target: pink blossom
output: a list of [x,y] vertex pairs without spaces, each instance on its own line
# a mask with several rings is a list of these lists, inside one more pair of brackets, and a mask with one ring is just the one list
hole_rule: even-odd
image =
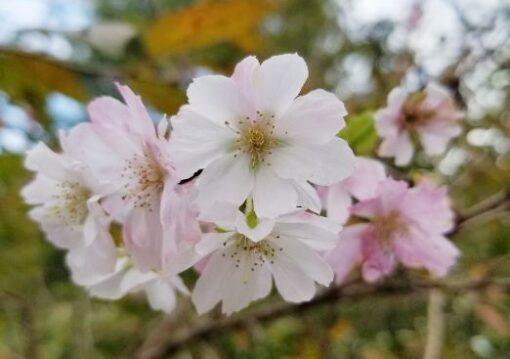
[[[73,281],[87,290],[91,296],[111,300],[118,299],[129,293],[142,291],[146,293],[149,303],[153,309],[169,312],[174,308],[176,301],[176,292],[190,294],[180,277],[176,274],[189,266],[190,261],[195,261],[196,255],[193,248],[201,234],[196,218],[196,214],[189,205],[193,200],[195,193],[191,182],[177,187],[171,203],[166,207],[162,217],[171,216],[171,221],[163,221],[163,232],[150,240],[161,244],[161,252],[148,256],[148,261],[155,265],[149,270],[137,266],[136,247],[132,247],[126,252],[126,241],[122,238],[115,241],[109,231],[105,232],[89,245],[73,248],[68,252],[66,259]],[[136,239],[139,233],[130,233],[131,230],[153,233],[151,228],[130,227],[117,234],[121,236],[126,233]]]
[[197,201],[201,209],[217,201],[226,201],[241,205],[249,196],[253,198],[254,210],[258,217],[273,218],[293,210],[300,206],[320,212],[320,201],[315,190],[308,182],[328,186],[351,174],[354,156],[346,142],[336,137],[337,132],[345,125],[343,117],[347,114],[344,105],[336,96],[323,90],[316,90],[298,97],[308,75],[308,69],[303,59],[296,54],[273,56],[261,64],[255,57],[247,57],[237,65],[232,76],[205,76],[195,79],[188,89],[187,93],[189,104],[181,108],[179,114],[172,119],[173,132],[170,140],[177,171],[181,177],[186,178],[203,169],[197,181],[199,193]]
[[367,199],[373,197],[380,181],[386,178],[384,166],[378,161],[362,157],[357,157],[354,164],[354,170],[351,176],[336,184],[326,187],[319,188],[319,193],[329,218],[345,223],[349,217],[350,213],[350,209],[353,203],[352,198],[359,200]]
[[453,215],[445,187],[435,188],[426,181],[411,189],[406,182],[387,179],[380,182],[373,198],[363,200],[353,206],[352,211],[353,215],[368,221],[347,226],[340,234],[340,240],[338,246],[326,255],[326,259],[332,266],[336,274],[336,280],[341,283],[356,264],[361,263],[363,279],[372,282],[390,274],[395,268],[397,261],[410,268],[424,268],[439,277],[445,276],[456,261],[460,252],[445,236],[453,227]]
[[440,155],[445,151],[450,140],[458,136],[461,132],[461,127],[458,122],[464,114],[457,110],[453,99],[446,89],[437,84],[431,83],[423,91],[411,94],[401,87],[394,88],[388,96],[388,106],[376,112],[375,117],[377,131],[383,140],[378,151],[381,157],[394,157],[397,165],[404,166],[410,163],[414,153],[413,136],[417,136],[426,153],[431,156]]
[[98,177],[114,185],[110,192],[104,195],[102,205],[115,219],[123,223],[123,238],[125,246],[140,270],[165,269],[170,268],[170,263],[184,243],[199,239],[199,230],[196,215],[191,206],[190,196],[194,196],[190,186],[178,186],[174,168],[170,157],[166,130],[167,122],[164,117],[156,128],[142,102],[128,87],[118,85],[119,90],[125,101],[125,104],[113,98],[103,97],[92,101],[88,108],[91,120],[90,131],[84,131],[81,141],[82,156]]

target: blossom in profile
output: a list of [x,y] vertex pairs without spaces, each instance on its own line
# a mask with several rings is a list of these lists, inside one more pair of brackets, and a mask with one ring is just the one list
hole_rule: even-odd
[[247,57],[237,65],[231,77],[215,75],[200,77],[194,80],[187,90],[189,104],[184,106],[172,120],[173,131],[170,140],[175,167],[181,178],[188,178],[198,171],[204,169],[197,180],[198,192],[198,204],[201,209],[217,201],[225,201],[240,205],[249,197],[253,197],[254,211],[258,217],[271,218],[293,211],[299,206],[319,212],[321,204],[316,192],[309,182],[320,185],[330,185],[347,177],[352,171],[354,156],[346,142],[335,135],[343,128],[346,111],[343,103],[334,95],[323,90],[315,90],[298,97],[308,75],[307,67],[303,59],[294,53],[272,57],[260,64],[255,57]]
[[421,144],[426,154],[432,156],[443,154],[450,140],[460,135],[462,129],[458,121],[464,116],[457,108],[453,98],[446,89],[436,83],[430,83],[424,90],[411,94],[401,87],[394,88],[388,96],[388,103],[386,107],[376,112],[375,117],[376,129],[382,141],[377,153],[383,157],[394,157],[396,165],[404,166],[410,163],[415,151],[413,142],[416,138]]
[[69,269],[74,283],[84,287],[91,296],[107,300],[117,300],[130,293],[137,292],[145,292],[150,305],[154,309],[169,313],[175,308],[177,291],[185,295],[189,294],[188,290],[178,275],[172,274],[166,274],[158,270],[142,271],[136,266],[128,254],[115,244],[109,233],[89,245],[70,249],[66,256],[66,262]]
[[434,275],[440,277],[445,276],[456,261],[460,252],[445,236],[453,227],[454,223],[446,188],[436,188],[425,181],[411,189],[406,182],[387,179],[380,182],[374,197],[360,201],[353,206],[351,214],[363,221],[348,226],[341,232],[339,242],[335,249],[326,254],[325,258],[332,266],[336,274],[336,282],[342,282],[356,264],[361,264],[363,278],[367,281],[372,282],[392,273],[398,261],[408,268],[425,268]]
[[304,211],[300,211],[273,219],[262,220],[255,226],[249,226],[246,222],[245,215],[239,211],[235,205],[220,202],[210,213],[203,214],[205,220],[216,224],[218,232],[205,233],[195,249],[203,257],[207,257],[206,263],[201,265],[201,273],[192,294],[192,299],[199,313],[207,312],[221,301],[223,313],[230,314],[240,310],[253,301],[268,296],[271,290],[273,277],[278,292],[287,302],[300,302],[310,300],[316,292],[316,283],[328,286],[334,277],[330,267],[318,253],[333,248],[337,240],[337,234],[341,227],[325,218]]
[[363,157],[356,157],[354,168],[352,175],[338,183],[327,187],[322,187],[318,190],[322,200],[328,217],[341,223],[345,223],[348,219],[350,215],[350,209],[353,204],[353,199],[358,200],[364,200],[373,197],[380,181],[384,180],[386,177],[384,166],[379,161]]
[[[183,188],[177,189],[178,180],[170,157],[167,136],[167,121],[164,117],[158,126],[154,124],[140,98],[126,86],[117,85],[119,90],[124,99],[125,103],[110,97],[101,97],[91,102],[88,107],[91,122],[87,131],[83,131],[81,141],[83,150],[81,156],[98,178],[114,185],[111,191],[103,196],[102,205],[108,213],[118,221],[124,223],[123,230],[124,245],[133,258],[138,268],[143,271],[164,267],[169,262],[166,254],[177,248],[181,236],[194,236],[197,241],[200,233],[198,222],[188,220],[195,217],[191,205],[181,206],[175,211],[176,203],[182,203],[180,196]],[[183,228],[181,221],[185,217],[190,228]],[[178,232],[175,228],[181,228],[183,232]]]

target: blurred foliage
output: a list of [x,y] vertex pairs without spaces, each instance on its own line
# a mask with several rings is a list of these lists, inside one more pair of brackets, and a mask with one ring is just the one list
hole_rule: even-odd
[[267,15],[272,7],[266,0],[229,0],[220,2],[201,2],[176,12],[172,11],[164,14],[155,21],[146,32],[145,39],[149,52],[154,56],[160,56],[186,52],[195,49],[227,41],[239,42],[249,51],[248,44],[254,41],[250,34],[263,17]]
[[[105,94],[117,96],[112,81],[127,83],[143,97],[157,117],[163,112],[171,116],[185,100],[185,88],[194,76],[211,71],[229,73],[237,61],[249,53],[262,59],[275,53],[297,52],[306,59],[311,74],[304,91],[320,86],[334,91],[345,101],[348,112],[346,127],[338,134],[352,145],[357,154],[371,156],[378,143],[373,123],[373,112],[385,103],[388,90],[411,77],[419,86],[434,76],[426,73],[415,52],[407,46],[393,45],[395,24],[385,20],[354,30],[348,30],[350,0],[146,0],[99,0],[94,2],[94,27],[100,23],[119,22],[132,28],[134,35],[125,36],[110,29],[91,40],[85,32],[70,33],[39,29],[33,31],[48,45],[45,54],[27,52],[23,40],[34,33],[19,34],[11,42],[0,46],[0,93],[9,105],[23,110],[30,122],[22,127],[29,141],[41,139],[54,143],[57,119],[49,111],[49,95],[61,94],[74,100],[83,107],[90,98]],[[121,358],[134,356],[142,347],[159,344],[175,334],[188,329],[197,321],[188,300],[181,298],[177,312],[166,318],[149,309],[144,298],[134,296],[115,302],[92,300],[69,280],[62,252],[50,246],[27,215],[27,206],[22,203],[18,192],[31,176],[23,169],[21,157],[0,148],[0,223],[0,358]],[[179,358],[421,358],[426,334],[427,296],[419,295],[368,299],[319,307],[298,317],[288,316],[265,324],[251,323],[244,328],[193,343],[175,355]],[[510,155],[504,144],[510,133],[510,104],[509,97],[510,56],[503,46],[485,51],[480,44],[492,27],[502,22],[507,30],[510,23],[509,7],[497,12],[498,20],[480,27],[459,13],[465,31],[460,39],[463,53],[436,77],[449,86],[468,113],[464,136],[458,139],[444,157],[431,160],[418,157],[410,170],[420,175],[431,175],[449,185],[453,205],[458,211],[467,208],[510,185]],[[445,358],[507,358],[510,351],[510,297],[497,288],[490,286],[487,290],[448,297]],[[464,254],[450,280],[475,279],[488,274],[510,277],[510,216],[505,215],[471,224],[454,237]],[[49,49],[55,39],[65,41],[70,50],[69,55],[54,57]],[[484,142],[469,140],[474,128],[501,136]],[[501,98],[500,105],[474,116],[470,106],[490,104],[494,97]],[[11,128],[0,107],[0,131]],[[216,320],[218,312],[201,319]],[[488,90],[498,95],[479,97]],[[121,49],[106,53],[100,49]],[[359,78],[366,81],[360,90]]]
[[377,134],[375,130],[373,114],[369,112],[347,117],[347,126],[339,132],[339,137],[340,137],[346,140],[354,151],[356,155],[365,156],[370,156],[374,153],[374,149],[377,143]]

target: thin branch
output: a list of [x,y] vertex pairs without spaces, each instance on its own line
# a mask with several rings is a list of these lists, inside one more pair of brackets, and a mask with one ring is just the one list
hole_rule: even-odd
[[505,209],[508,209],[510,204],[510,190],[505,189],[466,210],[461,212],[457,215],[455,228],[449,233],[450,238],[451,237],[460,231],[464,226],[470,222]]
[[244,327],[253,321],[261,323],[266,322],[289,315],[296,315],[329,303],[338,303],[358,300],[369,297],[371,295],[388,296],[412,294],[424,290],[437,288],[450,293],[461,293],[485,288],[492,285],[497,285],[506,291],[510,291],[510,281],[486,278],[459,284],[449,284],[431,281],[414,283],[397,281],[376,285],[357,282],[329,289],[308,302],[295,305],[284,303],[280,305],[222,319],[209,322],[194,328],[169,342],[158,352],[153,351],[151,356],[137,356],[137,358],[152,359],[167,357],[184,347],[198,340],[207,339],[230,330]]

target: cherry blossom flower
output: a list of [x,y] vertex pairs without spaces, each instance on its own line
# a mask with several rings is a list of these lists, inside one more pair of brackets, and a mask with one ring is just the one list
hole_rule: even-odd
[[[59,248],[72,248],[92,243],[104,230],[103,222],[106,215],[97,202],[100,198],[95,194],[107,189],[89,172],[87,167],[71,156],[69,152],[57,154],[50,149],[43,143],[39,143],[26,153],[25,167],[37,173],[34,180],[24,187],[21,193],[25,201],[29,204],[36,205],[29,213],[30,217],[39,223],[50,241]],[[63,145],[76,140],[80,128],[76,128],[67,133],[60,133],[60,141]]]
[[189,87],[187,93],[189,104],[182,107],[179,113],[171,120],[173,129],[170,141],[175,165],[181,178],[188,178],[199,170],[204,169],[197,182],[199,192],[197,201],[201,209],[217,201],[226,201],[241,205],[250,195],[253,199],[255,212],[258,217],[271,218],[295,210],[298,205],[320,212],[320,201],[315,190],[308,182],[327,186],[346,178],[352,171],[354,156],[347,143],[335,135],[343,128],[346,111],[342,102],[332,94],[322,90],[315,90],[305,95],[298,96],[309,73],[304,60],[294,53],[272,57],[260,64],[255,57],[247,57],[237,65],[231,77],[214,75],[197,78]]
[[461,127],[458,122],[463,117],[463,113],[457,110],[453,99],[446,89],[432,82],[422,91],[411,94],[401,87],[394,88],[389,94],[387,107],[375,112],[376,130],[383,139],[378,151],[379,155],[383,157],[394,157],[397,166],[404,166],[410,163],[414,153],[413,138],[417,137],[427,154],[431,156],[439,155],[443,153],[451,139],[457,137],[461,132]]
[[315,282],[325,286],[329,285],[333,278],[333,271],[317,252],[333,248],[337,240],[337,234],[341,227],[325,218],[302,211],[272,219],[261,220],[254,228],[248,227],[244,214],[237,210],[236,204],[219,203],[208,213],[202,214],[202,219],[217,224],[219,232],[204,234],[196,249],[202,257],[210,256],[202,267],[200,276],[192,294],[192,299],[199,313],[204,313],[213,308],[218,302],[222,302],[222,311],[227,314],[240,310],[253,301],[267,296],[271,290],[273,277],[278,291],[285,300],[291,302],[300,302],[310,300],[316,292]]
[[356,157],[354,168],[352,175],[338,183],[327,187],[322,187],[318,190],[329,218],[345,223],[349,217],[350,213],[350,209],[353,203],[353,198],[357,200],[364,200],[373,197],[380,181],[384,180],[386,177],[384,166],[378,161],[362,157]]
[[410,268],[424,268],[439,277],[445,276],[456,261],[460,252],[445,236],[453,227],[453,215],[445,188],[434,188],[431,184],[424,182],[413,188],[409,188],[406,182],[387,179],[380,182],[375,197],[361,201],[353,206],[352,214],[367,221],[347,226],[341,233],[338,246],[326,255],[326,259],[332,266],[336,274],[336,282],[342,282],[356,264],[361,262],[363,279],[372,282],[390,274],[395,268],[397,261]]
[[[98,177],[116,185],[102,200],[103,208],[117,220],[124,223],[124,244],[140,270],[145,271],[161,268],[169,262],[166,255],[172,256],[172,249],[176,249],[179,235],[194,236],[198,240],[200,232],[190,205],[181,205],[180,192],[183,188],[177,189],[177,180],[169,154],[168,142],[166,138],[168,120],[163,119],[156,128],[142,102],[128,87],[118,85],[119,90],[126,102],[125,104],[115,99],[108,97],[99,98],[91,102],[88,108],[91,120],[90,131],[83,131],[82,148],[86,149],[81,155]],[[180,223],[185,217],[189,228],[184,228]],[[178,226],[181,230],[176,232]]]
[[69,268],[74,282],[87,290],[91,296],[108,300],[117,300],[129,293],[145,291],[151,308],[169,313],[174,309],[176,302],[176,291],[188,295],[188,290],[178,275],[165,274],[155,271],[142,271],[137,268],[127,255],[122,255],[108,240],[99,240],[87,247],[76,248],[69,251],[66,257],[66,261]]
[[[195,261],[193,246],[201,234],[196,219],[196,213],[192,217],[187,207],[182,207],[193,200],[194,192],[190,183],[176,188],[176,194],[172,199],[172,203],[166,207],[172,209],[171,213],[162,214],[163,216],[172,215],[172,222],[166,222],[163,232],[164,236],[159,233],[152,240],[157,243],[161,243],[161,252],[154,251],[144,253],[144,259],[153,266],[149,269],[137,267],[136,249],[126,250],[126,241],[122,238],[127,233],[136,239],[140,235],[130,233],[108,220],[103,224],[110,230],[104,232],[91,244],[73,248],[68,252],[66,259],[73,281],[87,290],[91,296],[111,300],[116,300],[129,293],[144,291],[153,309],[171,312],[175,306],[176,300],[176,290],[188,296],[188,291],[177,273],[187,266],[190,261]],[[136,229],[141,232],[146,231],[152,233],[150,228],[141,228]],[[164,240],[168,237],[176,240]],[[114,239],[112,231],[116,234]]]

